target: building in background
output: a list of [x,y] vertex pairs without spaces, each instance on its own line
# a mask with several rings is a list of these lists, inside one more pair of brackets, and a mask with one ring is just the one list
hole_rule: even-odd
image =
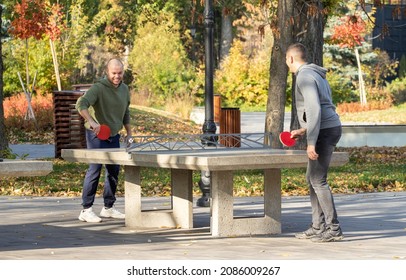
[[402,56],[406,56],[406,0],[383,0],[383,6],[376,6],[375,20],[376,18],[375,26],[373,30],[372,43],[373,49],[378,48],[387,52],[391,59],[401,60]]

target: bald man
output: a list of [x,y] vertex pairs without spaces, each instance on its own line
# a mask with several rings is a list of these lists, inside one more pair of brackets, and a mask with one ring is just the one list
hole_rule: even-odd
[[[125,139],[131,138],[130,115],[129,109],[130,101],[130,95],[128,86],[123,83],[124,69],[124,64],[118,59],[112,59],[107,62],[105,73],[105,77],[96,82],[84,95],[77,100],[76,108],[81,115],[85,120],[87,149],[114,148],[120,148],[120,137],[119,132],[124,126],[127,135]],[[102,164],[90,164],[84,179],[82,195],[82,203],[83,209],[80,213],[79,220],[86,222],[90,222],[97,223],[103,220],[99,217],[108,218],[125,219],[125,214],[119,212],[114,206],[116,199],[115,194],[116,192],[120,165],[105,164],[105,173],[103,197],[104,203],[99,216],[95,214],[92,207],[93,205],[102,169]],[[101,124],[109,125],[111,132],[110,137],[106,140],[101,140],[96,136],[99,133]]]
[[312,210],[312,223],[309,229],[296,234],[296,238],[303,239],[310,239],[315,242],[328,242],[341,240],[343,237],[330,187],[327,181],[327,175],[331,158],[333,151],[341,136],[342,132],[341,123],[332,100],[332,93],[326,77],[327,70],[315,64],[307,63],[306,58],[306,50],[304,46],[298,42],[288,47],[286,55],[286,63],[289,69],[296,77],[295,98],[298,117],[301,128],[290,132],[294,138],[305,136],[307,140],[307,148],[308,162],[306,174],[306,178],[310,191],[310,199]]

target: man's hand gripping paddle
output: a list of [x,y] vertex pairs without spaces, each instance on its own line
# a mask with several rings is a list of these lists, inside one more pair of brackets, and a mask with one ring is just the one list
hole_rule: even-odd
[[282,144],[287,147],[291,147],[295,145],[296,144],[296,140],[293,138],[291,138],[291,133],[287,131],[283,131],[285,132],[281,132],[279,136],[279,139]]

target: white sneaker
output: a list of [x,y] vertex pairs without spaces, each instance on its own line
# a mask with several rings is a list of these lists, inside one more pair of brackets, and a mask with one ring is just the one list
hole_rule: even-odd
[[79,216],[78,219],[85,222],[96,223],[98,223],[102,221],[102,219],[95,214],[92,209],[92,207],[91,207],[87,209],[84,209],[81,211]]
[[109,218],[121,219],[125,219],[125,214],[119,212],[114,206],[110,208],[103,207],[100,213],[101,218],[102,217]]

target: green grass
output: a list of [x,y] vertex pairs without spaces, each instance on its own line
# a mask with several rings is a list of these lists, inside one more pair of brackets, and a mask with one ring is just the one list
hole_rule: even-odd
[[[384,110],[377,110],[361,112],[349,113],[341,113],[340,117],[343,122],[358,122],[379,123],[402,124],[406,124],[406,102],[397,106],[394,106],[388,109]],[[241,106],[240,109],[243,112],[266,112],[266,106],[256,106],[252,107]],[[288,106],[285,108],[285,112],[291,112],[291,108],[292,107]]]
[[[331,168],[329,175],[329,182],[334,193],[349,193],[395,191],[406,191],[406,147],[400,148],[369,148],[338,149],[350,153],[350,162],[344,166]],[[83,178],[88,164],[66,162],[60,159],[48,159],[53,161],[54,171],[47,176],[33,177],[5,178],[0,179],[0,195],[58,196],[81,196]],[[141,172],[143,196],[170,196],[170,173],[169,169],[149,168],[142,168]],[[249,171],[239,171],[235,173],[234,180],[235,187],[234,192],[235,196],[258,196],[263,195],[263,181],[262,172],[258,170]],[[282,195],[308,195],[308,188],[306,184],[304,168],[282,169]],[[194,188],[194,195],[201,196],[198,184],[200,177],[200,172],[194,172],[193,180]],[[124,196],[123,173],[121,171],[117,195]],[[100,182],[99,195],[102,191],[102,182]]]
[[[350,152],[350,162],[344,166],[331,168],[329,175],[329,182],[334,193],[346,193],[396,191],[406,191],[406,147],[391,147],[373,148],[363,147],[359,148],[342,148],[338,150]],[[0,195],[58,196],[81,196],[83,179],[87,168],[87,164],[72,163],[59,159],[47,159],[53,161],[54,169],[49,175],[36,177],[0,178]],[[145,110],[137,107],[131,109],[132,120],[134,129],[134,135],[173,134],[180,132],[187,134],[200,133],[201,127],[189,121],[185,121],[173,116],[154,110]],[[170,174],[168,169],[142,168],[142,174],[143,196],[166,196],[170,194]],[[235,173],[234,182],[235,187],[234,191],[236,196],[263,195],[263,181],[261,171],[240,171]],[[305,169],[300,168],[296,169],[282,169],[282,195],[304,195],[309,193],[305,180]],[[200,172],[194,172],[193,181],[195,195],[200,196],[198,184],[200,177]],[[36,133],[19,133],[19,139],[33,139],[42,138]],[[395,114],[406,114],[406,109],[406,104],[392,109]],[[118,189],[119,196],[124,194],[123,175],[121,171]],[[43,132],[42,140],[50,141],[54,135],[48,131],[47,138]],[[99,195],[102,190],[102,182],[100,182]],[[380,114],[384,119],[385,113]]]
[[363,112],[351,113],[341,114],[340,117],[342,121],[347,122],[364,122],[381,123],[402,124],[406,124],[406,103],[397,106],[394,106],[385,110],[376,110]]

